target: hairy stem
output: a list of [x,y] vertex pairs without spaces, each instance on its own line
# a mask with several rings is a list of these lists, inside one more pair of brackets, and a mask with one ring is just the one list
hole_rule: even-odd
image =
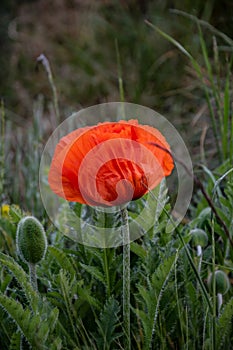
[[223,302],[223,297],[221,293],[219,293],[217,294],[218,308],[218,317],[220,314],[221,309]]
[[38,291],[37,279],[36,270],[36,264],[30,263],[28,263],[29,269],[30,280],[31,284],[35,291]]
[[130,241],[128,219],[128,215],[127,208],[122,208],[121,211],[122,223],[123,245],[123,321],[125,336],[125,345],[124,350],[130,350],[131,346],[130,331]]
[[106,290],[108,298],[110,297],[111,291],[110,279],[109,272],[109,267],[108,260],[107,249],[109,248],[105,248],[103,249],[104,259],[104,265],[106,280],[107,283]]

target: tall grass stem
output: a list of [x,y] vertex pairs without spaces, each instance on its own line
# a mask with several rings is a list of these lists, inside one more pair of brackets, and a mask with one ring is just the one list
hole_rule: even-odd
[[5,114],[4,103],[2,99],[1,102],[1,108],[0,127],[0,133],[1,137],[0,146],[0,194],[4,193],[3,192],[4,187],[5,169],[5,163],[4,165],[5,159]]
[[53,96],[53,101],[55,113],[57,121],[57,123],[59,123],[60,117],[58,102],[58,99],[56,85],[55,85],[52,73],[49,61],[45,55],[43,54],[42,54],[37,58],[37,62],[40,63],[42,63],[46,71],[50,85],[52,90]]
[[212,349],[215,350],[216,350],[216,308],[216,287],[215,268],[215,238],[214,225],[214,221],[212,217],[211,224],[212,242],[212,282],[213,300],[213,304],[212,323]]
[[118,42],[119,41],[115,40],[116,53],[117,59],[118,76],[119,91],[120,95],[120,101],[123,102],[124,102],[125,97],[124,96],[123,80],[122,75],[122,69],[120,55],[119,49]]

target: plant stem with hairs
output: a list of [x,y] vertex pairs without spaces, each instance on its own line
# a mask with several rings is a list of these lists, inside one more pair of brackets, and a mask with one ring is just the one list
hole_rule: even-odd
[[104,267],[106,278],[106,289],[107,297],[109,298],[111,294],[111,289],[110,280],[109,269],[108,258],[107,249],[109,248],[105,248],[103,249],[104,259]]
[[36,270],[36,264],[30,263],[28,263],[29,271],[30,280],[31,284],[35,291],[38,291],[37,279]]
[[127,208],[122,208],[121,210],[122,224],[123,246],[123,321],[125,336],[125,343],[124,350],[130,350],[131,348],[130,329],[130,242],[128,218],[128,215]]

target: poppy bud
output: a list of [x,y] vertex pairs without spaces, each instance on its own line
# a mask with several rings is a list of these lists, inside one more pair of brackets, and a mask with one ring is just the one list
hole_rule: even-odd
[[30,264],[36,264],[41,261],[44,257],[47,249],[47,240],[45,232],[43,227],[39,221],[35,217],[31,216],[27,216],[20,220],[17,228],[16,239],[16,243],[18,252],[22,260]]
[[[229,279],[225,272],[218,270],[219,271],[215,271],[215,280],[216,290],[216,294],[221,294],[223,295],[227,293],[230,287]],[[207,283],[210,290],[211,292],[213,289],[213,278],[211,273],[209,277]]]
[[196,228],[196,229],[191,230],[192,241],[191,242],[192,246],[197,247],[197,254],[198,256],[202,255],[202,248],[206,247],[208,243],[208,237],[205,231],[201,229]]

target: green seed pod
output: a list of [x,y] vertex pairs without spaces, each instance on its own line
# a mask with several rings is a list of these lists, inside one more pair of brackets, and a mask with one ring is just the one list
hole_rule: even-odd
[[27,216],[20,220],[18,224],[16,236],[16,244],[18,252],[22,260],[28,263],[32,264],[36,264],[44,258],[47,248],[47,240],[45,232],[43,227],[39,221],[35,217]]
[[191,242],[192,246],[196,246],[194,247],[201,246],[203,248],[207,246],[208,242],[208,237],[205,231],[201,229],[196,228],[196,229],[191,230],[192,241]]
[[[216,294],[218,294],[218,293],[223,295],[227,293],[230,287],[230,284],[228,276],[223,271],[219,270],[215,271],[215,278],[216,290]],[[213,290],[213,280],[212,273],[211,273],[208,279],[207,283],[210,291],[212,292]]]

